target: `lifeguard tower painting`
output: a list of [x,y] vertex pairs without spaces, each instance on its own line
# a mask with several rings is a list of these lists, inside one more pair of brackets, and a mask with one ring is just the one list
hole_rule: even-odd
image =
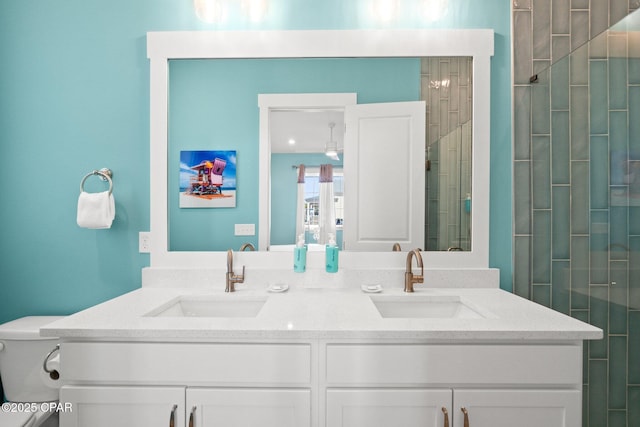
[[213,208],[236,207],[236,151],[201,151],[180,151],[180,208]]

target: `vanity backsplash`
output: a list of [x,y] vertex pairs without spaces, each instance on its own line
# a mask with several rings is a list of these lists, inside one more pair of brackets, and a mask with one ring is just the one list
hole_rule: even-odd
[[[404,279],[404,268],[390,269],[352,269],[344,268],[335,273],[327,273],[321,268],[309,268],[302,274],[287,270],[254,268],[246,267],[244,284],[238,285],[238,289],[264,289],[274,285],[283,284],[293,288],[341,289],[369,285],[379,285],[383,288],[402,288]],[[162,287],[166,288],[177,287],[217,289],[224,290],[226,269],[222,268],[203,269],[191,268],[165,268],[147,267],[142,270],[142,287]],[[417,289],[424,288],[499,288],[499,269],[488,269],[424,269],[424,284],[415,285]],[[239,265],[235,268],[243,268]]]

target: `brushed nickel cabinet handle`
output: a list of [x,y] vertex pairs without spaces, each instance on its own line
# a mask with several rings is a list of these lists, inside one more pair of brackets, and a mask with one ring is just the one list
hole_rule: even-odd
[[194,427],[194,420],[195,416],[196,406],[193,406],[190,414],[188,427]]
[[170,418],[169,427],[175,427],[175,421],[176,413],[178,406],[179,405],[173,405],[173,406],[172,410],[170,414]]
[[461,410],[463,412],[464,416],[464,427],[469,427],[469,419],[468,412],[466,408],[462,407]]
[[449,416],[448,411],[446,407],[442,407],[441,409],[443,413],[444,417],[444,427],[449,427]]

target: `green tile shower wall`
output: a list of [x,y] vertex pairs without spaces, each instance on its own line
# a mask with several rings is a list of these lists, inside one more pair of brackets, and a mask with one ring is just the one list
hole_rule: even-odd
[[[620,33],[596,37],[602,31],[640,5],[638,0],[583,1],[573,0],[534,0],[530,2],[514,1],[514,51],[531,51],[528,57],[514,53],[515,84],[514,89],[514,289],[517,294],[602,328],[605,332],[604,340],[588,342],[584,350],[584,396],[583,425],[591,427],[623,427],[640,425],[640,267],[640,210],[635,194],[626,198],[627,190],[637,193],[625,168],[630,160],[640,159],[640,103],[640,59],[632,53],[640,50],[639,44]],[[538,73],[539,83],[530,85],[526,73]],[[546,141],[550,141],[550,167],[541,165],[547,158]],[[543,22],[545,18],[551,22],[551,28]],[[521,37],[519,25],[525,27]]]
[[[368,17],[368,0],[271,0],[269,13],[262,24],[252,24],[233,14],[227,24],[207,25],[195,19],[191,0],[66,0],[60,3],[31,0],[2,0],[0,4],[0,139],[0,322],[35,314],[69,314],[141,286],[141,268],[148,264],[148,255],[138,254],[138,232],[149,229],[149,65],[146,55],[146,32],[178,30],[246,30],[383,28]],[[491,219],[491,265],[502,269],[502,286],[511,287],[511,203],[510,50],[510,7],[504,0],[473,1],[451,0],[446,18],[430,28],[492,28],[496,31],[495,54],[492,60]],[[75,220],[79,181],[86,172],[109,166],[114,172],[117,217],[111,230],[78,229]],[[384,28],[427,28],[413,13],[405,12]],[[242,185],[258,199],[256,179]],[[239,175],[258,166],[247,162],[239,171]]]
[[[463,230],[468,230],[468,215],[461,215],[461,205],[466,194],[471,192],[469,175],[471,168],[462,166],[463,176],[457,171],[458,159],[461,159],[463,165],[468,161],[471,141],[463,137],[462,129],[469,129],[472,106],[472,69],[473,63],[472,58],[462,58],[436,57],[421,61],[421,98],[427,101],[427,158],[430,163],[430,168],[426,173],[425,181],[427,204],[425,223],[426,250],[443,250],[455,246],[468,249],[470,244]],[[449,190],[451,186],[459,188],[459,192],[455,194]],[[441,87],[441,82],[447,80],[450,84],[445,88]],[[450,144],[454,141],[460,142],[455,144]]]

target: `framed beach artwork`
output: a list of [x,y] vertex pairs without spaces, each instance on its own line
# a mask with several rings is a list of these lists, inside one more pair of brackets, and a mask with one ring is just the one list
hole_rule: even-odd
[[229,208],[236,207],[236,150],[228,151],[186,150],[180,152],[180,191],[179,204],[180,208]]

